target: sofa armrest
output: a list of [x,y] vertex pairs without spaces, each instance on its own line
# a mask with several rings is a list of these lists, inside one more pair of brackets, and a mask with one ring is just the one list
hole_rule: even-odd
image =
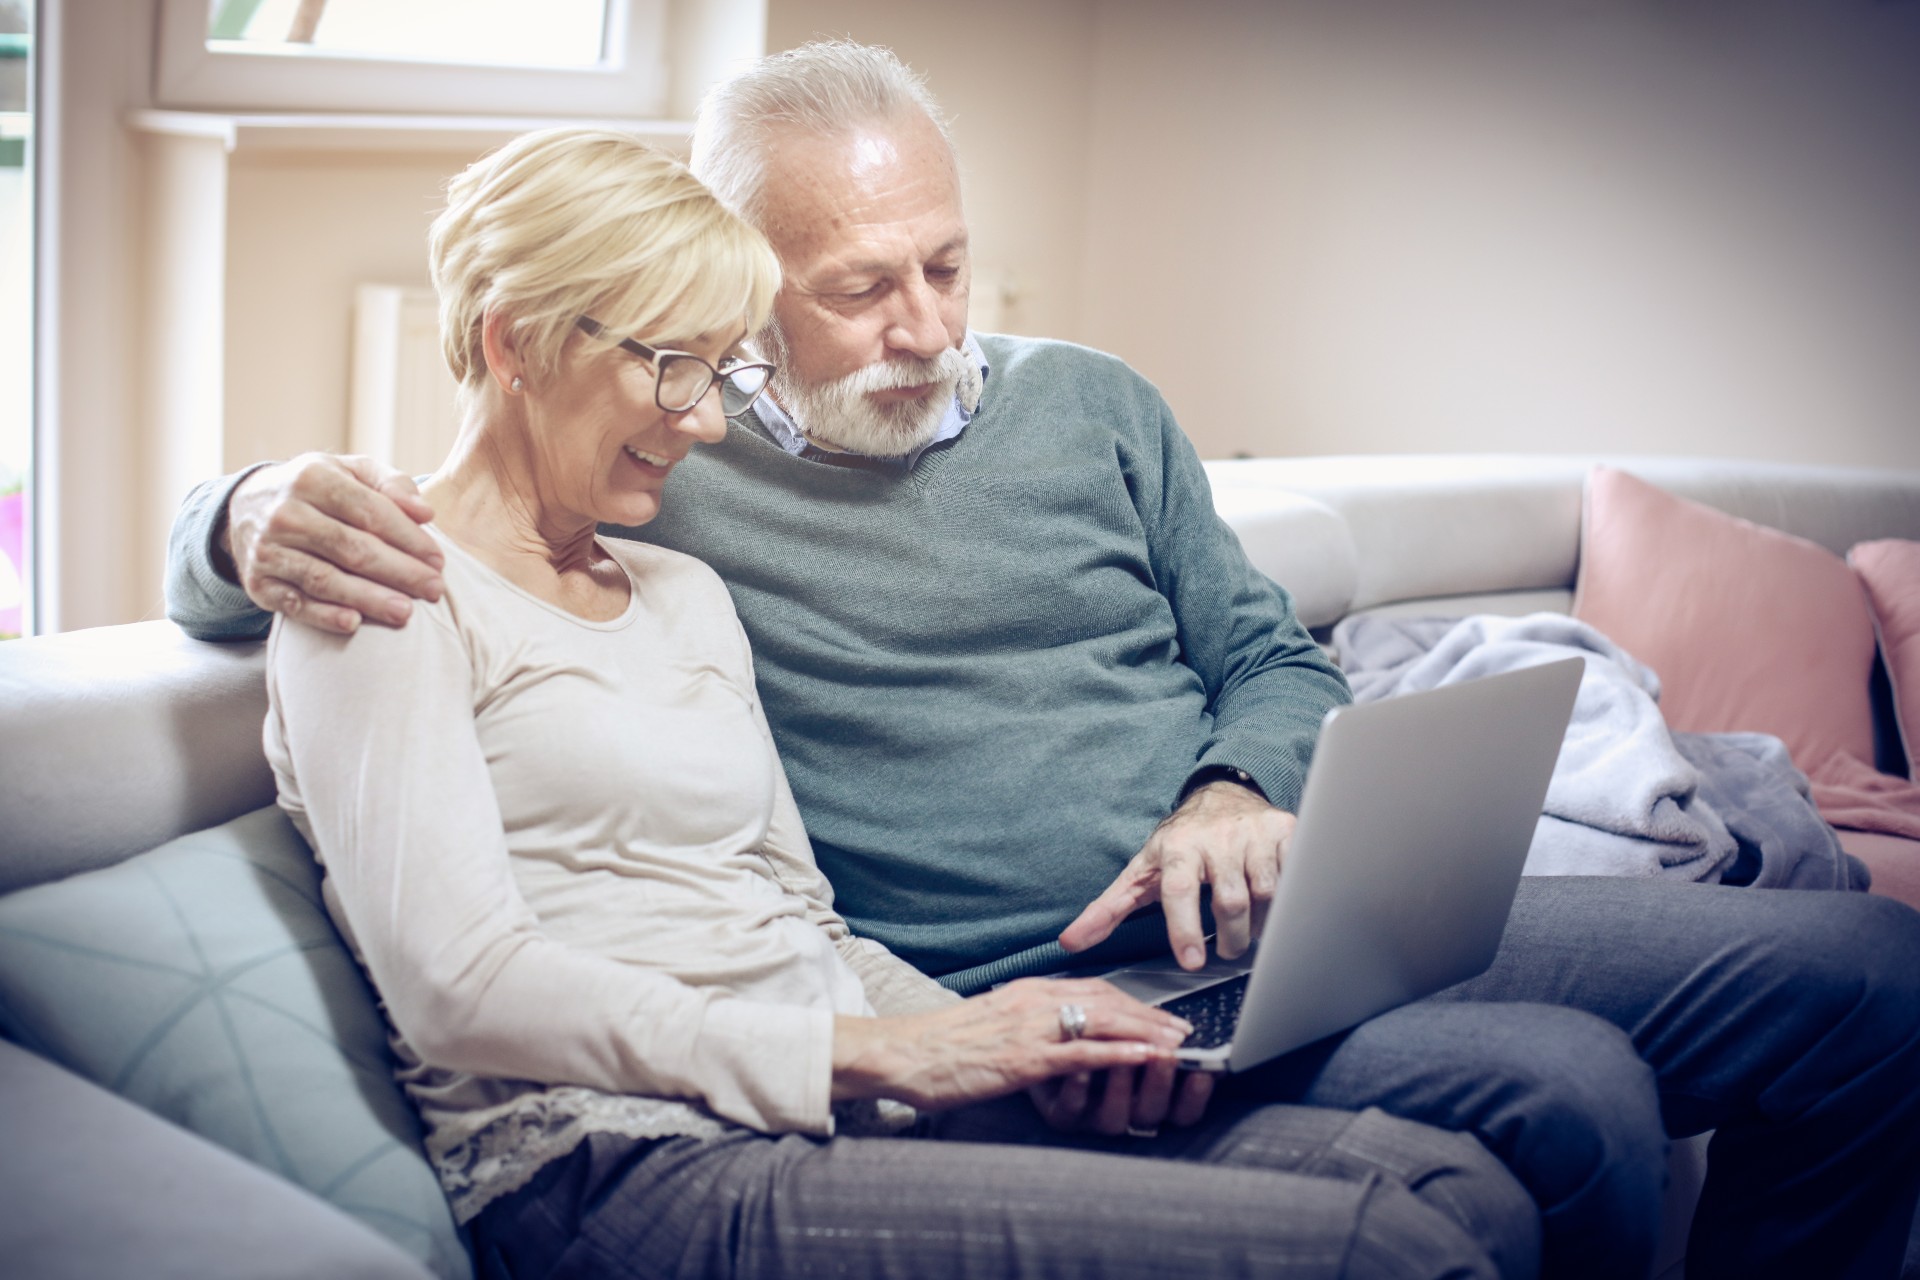
[[304,1191],[9,1042],[0,1041],[0,1131],[6,1134],[6,1158],[0,1161],[0,1253],[9,1275],[24,1280],[111,1280],[116,1277],[196,1277],[205,1280],[355,1280],[432,1280],[431,1273],[391,1243]]
[[1299,620],[1309,628],[1327,625],[1344,615],[1354,600],[1358,571],[1358,552],[1347,523],[1340,514],[1314,499],[1268,487],[1215,485],[1213,495],[1215,511],[1235,533],[1251,565],[1289,591]]
[[0,860],[0,894],[105,865],[272,802],[275,787],[260,744],[266,704],[263,644],[212,644],[191,640],[169,622],[149,622],[10,641],[0,647],[0,762],[0,811],[8,815],[7,852]]

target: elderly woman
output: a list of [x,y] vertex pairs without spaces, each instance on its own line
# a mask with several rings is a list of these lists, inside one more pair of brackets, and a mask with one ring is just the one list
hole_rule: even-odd
[[[1531,1203],[1474,1141],[1386,1118],[1290,1108],[1249,1108],[1150,1139],[1055,1133],[1023,1099],[968,1108],[1034,1087],[1056,1122],[1079,1119],[1093,1072],[1119,1070],[1108,1096],[1125,1098],[1137,1067],[1164,1081],[1185,1026],[1097,981],[1026,981],[964,1003],[844,926],[812,856],[756,696],[748,647],[721,581],[700,562],[638,542],[597,538],[598,525],[640,526],[659,511],[674,464],[754,402],[771,370],[740,354],[779,286],[773,253],[674,161],[614,132],[557,129],[521,138],[457,177],[430,241],[447,358],[460,385],[465,419],[454,450],[424,488],[443,561],[444,594],[401,629],[366,627],[348,639],[280,621],[272,632],[267,743],[284,805],[324,862],[326,903],[383,997],[401,1077],[426,1124],[428,1150],[485,1275],[931,1275],[1265,1273],[1293,1276],[1478,1276],[1529,1272],[1537,1244]],[[968,1131],[1018,1139],[1012,1146],[962,1140]]]

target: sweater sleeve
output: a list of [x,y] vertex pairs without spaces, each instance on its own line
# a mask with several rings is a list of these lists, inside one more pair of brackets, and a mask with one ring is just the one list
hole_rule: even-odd
[[1248,772],[1277,807],[1296,812],[1315,741],[1327,710],[1352,699],[1344,676],[1298,621],[1289,592],[1251,566],[1234,533],[1216,513],[1207,476],[1191,443],[1156,394],[1158,435],[1142,461],[1159,482],[1142,485],[1138,494],[1156,576],[1174,614],[1184,660],[1204,682],[1214,723],[1193,768],[1224,764]]
[[442,609],[424,609],[407,628],[364,627],[348,639],[283,622],[275,628],[269,651],[270,719],[267,736],[285,806],[306,832],[325,862],[328,905],[343,922],[399,1032],[427,1063],[476,1075],[584,1085],[610,1092],[698,1100],[719,1115],[762,1131],[830,1133],[832,1010],[743,1000],[569,946],[547,937],[514,881],[497,801],[474,722],[472,670],[466,645]]
[[211,542],[228,501],[237,486],[257,469],[257,465],[232,475],[203,482],[190,491],[178,510],[170,532],[165,578],[166,615],[195,639],[214,641],[257,640],[267,635],[272,616],[256,606],[240,586],[223,578],[215,568]]

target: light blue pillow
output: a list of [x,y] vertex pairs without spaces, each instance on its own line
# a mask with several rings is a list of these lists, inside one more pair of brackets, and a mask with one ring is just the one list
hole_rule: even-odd
[[448,1280],[467,1280],[473,1272],[465,1244],[421,1146],[418,1120],[391,1074],[385,1026],[368,983],[332,926],[320,897],[318,868],[297,831],[271,806],[181,838],[118,865],[0,897],[0,1028],[8,1037],[324,1198],[392,1240]]

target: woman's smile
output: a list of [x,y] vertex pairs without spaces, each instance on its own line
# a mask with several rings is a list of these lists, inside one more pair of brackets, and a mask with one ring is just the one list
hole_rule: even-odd
[[647,451],[630,444],[623,447],[623,453],[645,471],[651,474],[664,477],[679,458]]

